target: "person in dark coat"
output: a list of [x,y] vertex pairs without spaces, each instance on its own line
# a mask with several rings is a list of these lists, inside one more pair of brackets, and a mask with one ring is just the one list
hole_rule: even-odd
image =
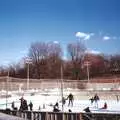
[[66,100],[63,96],[62,100],[62,104],[65,105],[66,101]]
[[23,110],[28,110],[27,100],[24,100],[23,103]]
[[33,104],[30,100],[29,107],[32,112],[33,108]]
[[91,120],[92,119],[92,115],[90,110],[89,107],[86,108],[82,111],[85,111],[85,115],[84,113],[83,118],[85,120]]
[[15,109],[15,105],[14,100],[11,105],[12,109],[14,110]]
[[99,96],[96,94],[95,93],[94,100],[97,108],[98,108],[98,104]]
[[72,112],[71,108],[70,110],[69,108],[68,112]]
[[24,98],[22,97],[18,100],[20,100],[20,106],[19,110],[22,111],[23,111],[23,104]]
[[26,101],[23,97],[19,100],[21,101],[19,110],[21,111],[26,110],[28,110],[27,99]]
[[74,98],[72,94],[70,93],[67,98],[69,101],[68,106],[70,106],[70,103],[73,107],[73,102]]
[[56,103],[53,107],[53,112],[59,112],[60,110],[59,109],[59,105],[57,101]]
[[97,101],[99,100],[99,96],[96,94],[95,93],[94,100]]
[[92,96],[89,100],[91,101],[91,105],[92,103],[93,105],[94,99]]

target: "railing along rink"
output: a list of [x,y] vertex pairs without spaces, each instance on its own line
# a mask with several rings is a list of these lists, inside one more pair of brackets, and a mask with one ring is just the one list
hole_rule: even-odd
[[21,111],[5,110],[0,110],[0,112],[6,113],[12,115],[19,117],[24,118],[24,120],[120,120],[120,113],[115,112],[117,113],[87,113],[83,112],[85,113],[81,112],[80,113],[68,112],[49,112],[33,111]]
[[4,110],[0,110],[0,112],[6,113],[12,115],[20,117],[25,119],[26,120],[83,120],[81,114],[82,113],[74,113],[70,112],[72,113],[64,112],[47,112],[33,111],[19,111],[7,110],[9,111]]

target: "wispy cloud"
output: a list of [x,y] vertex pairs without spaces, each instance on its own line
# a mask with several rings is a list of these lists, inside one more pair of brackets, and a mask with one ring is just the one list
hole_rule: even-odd
[[102,53],[100,51],[88,49],[88,50],[85,51],[85,53],[98,54]]
[[103,39],[105,41],[110,40],[112,38],[108,36],[104,36]]
[[2,64],[4,67],[8,67],[10,63],[10,61],[8,60],[4,61],[3,60]]
[[53,41],[54,44],[59,44],[59,41]]
[[77,32],[75,35],[75,36],[84,40],[88,40],[92,37],[90,36],[94,36],[94,33],[87,33],[81,32]]
[[96,54],[100,54],[101,52],[100,51],[92,50],[91,49],[91,53]]
[[20,54],[27,54],[28,51],[26,50],[22,50],[21,49]]

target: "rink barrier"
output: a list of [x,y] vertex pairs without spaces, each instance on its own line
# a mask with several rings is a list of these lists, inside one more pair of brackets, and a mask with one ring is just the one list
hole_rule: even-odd
[[[24,120],[86,120],[87,117],[87,120],[120,120],[120,113],[82,113],[66,112],[49,112],[33,111],[15,111],[8,109],[6,110],[0,110],[0,112],[1,112],[12,115],[19,117],[24,118]],[[91,117],[90,115],[92,115],[92,119]]]
[[0,112],[1,112],[12,115],[20,117],[25,119],[26,120],[84,120],[82,118],[82,114],[80,113],[76,113],[68,112],[70,113],[66,112],[47,112],[33,111],[15,111],[11,110],[7,109],[9,110],[0,110]]

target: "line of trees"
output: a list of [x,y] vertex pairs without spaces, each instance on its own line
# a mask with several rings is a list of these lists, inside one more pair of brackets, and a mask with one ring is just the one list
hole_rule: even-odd
[[24,64],[22,68],[20,64],[18,64],[10,65],[9,68],[5,69],[5,68],[1,66],[0,69],[0,76],[6,76],[9,70],[9,75],[12,77],[26,78],[27,76],[27,68],[29,63],[29,77],[32,78],[39,79],[43,79],[52,78],[50,79],[60,78],[61,76],[61,65],[63,69],[63,78],[65,79],[82,80],[87,78],[87,75],[85,63],[86,61],[88,62],[89,60],[89,67],[90,77],[97,77],[102,76],[111,75],[115,74],[116,75],[120,73],[120,55],[107,55],[107,56],[103,54],[93,54],[85,51],[87,51],[87,50],[85,46],[79,41],[76,42],[67,44],[67,55],[65,61],[63,58],[64,51],[60,45],[60,44],[52,42],[47,42],[49,43],[43,42],[38,42],[32,43],[29,49],[28,55],[27,55],[30,59],[30,63],[26,62],[25,57],[24,60]]

